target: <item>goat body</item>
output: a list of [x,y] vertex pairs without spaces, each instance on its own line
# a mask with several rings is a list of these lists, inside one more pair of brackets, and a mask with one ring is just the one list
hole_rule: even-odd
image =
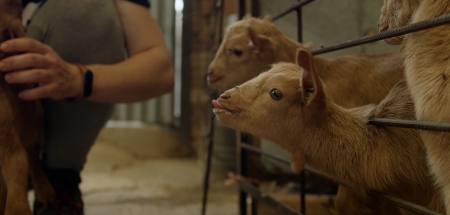
[[[450,122],[450,55],[449,51],[450,39],[450,28],[446,25],[442,25],[431,29],[415,32],[394,40],[396,44],[401,43],[402,49],[405,55],[405,76],[415,104],[415,111],[417,120],[441,122]],[[413,0],[385,0],[380,18],[379,29],[382,31],[392,28],[431,19],[437,16],[450,13],[450,2],[442,0],[429,0],[425,1]],[[419,131],[427,150],[428,161],[431,167],[431,171],[435,177],[438,185],[442,188],[442,193],[446,207],[446,213],[450,215],[450,133],[427,131]]]
[[[274,141],[292,154],[291,168],[298,173],[307,164],[321,171],[363,193],[368,190],[376,190],[385,194],[392,195],[438,211],[442,210],[436,190],[428,172],[425,149],[417,131],[409,129],[386,127],[378,127],[368,124],[368,120],[373,117],[408,119],[414,120],[414,107],[405,81],[400,81],[378,105],[369,105],[348,109],[339,106],[330,98],[315,69],[310,52],[300,49],[298,56],[299,66],[289,63],[275,64],[272,69],[245,83],[223,93],[218,99],[213,101],[214,111],[218,120],[226,126]],[[357,210],[345,214],[363,214],[364,207]]]
[[[311,44],[302,44],[287,37],[273,24],[269,18],[263,19],[247,17],[230,26],[214,58],[209,67],[208,82],[211,87],[220,91],[224,91],[251,79],[270,68],[273,63],[282,62],[295,62],[297,48],[311,48]],[[329,59],[319,56],[314,56],[314,63],[318,70],[319,76],[327,87],[331,99],[341,106],[349,108],[374,103],[379,103],[396,83],[404,78],[403,72],[404,68],[403,63],[404,59],[400,51],[371,55],[362,54],[358,55],[348,55]],[[354,205],[362,205],[362,199],[367,199],[366,204],[375,211],[379,210],[380,206],[372,203],[378,201],[357,193],[351,198],[351,191],[340,186],[336,200],[337,211],[344,210],[340,214],[345,214],[352,205],[350,199],[359,200]]]
[[[38,143],[39,135],[42,129],[42,108],[39,101],[25,101],[18,98],[17,96],[19,92],[30,87],[23,84],[7,84],[4,80],[3,75],[1,75],[0,84],[0,181],[0,214],[11,215],[15,215],[32,214],[28,202],[27,187],[28,172],[32,178],[37,200],[45,204],[51,204],[54,200],[55,193],[40,163],[40,147]],[[12,38],[21,37],[25,36],[21,22],[21,17],[22,5],[20,0],[0,0],[0,43]],[[0,52],[0,60],[8,56]]]

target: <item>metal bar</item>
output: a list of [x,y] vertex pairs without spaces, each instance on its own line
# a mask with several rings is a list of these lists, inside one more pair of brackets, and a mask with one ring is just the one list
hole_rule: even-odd
[[[192,48],[191,46],[192,42],[191,34],[193,21],[191,18],[183,18],[182,21],[181,61],[181,65],[180,82],[181,86],[179,91],[181,95],[180,98],[180,102],[181,106],[180,111],[180,116],[174,121],[180,131],[181,140],[187,145],[191,142],[191,128],[192,128],[190,116],[191,110],[190,101],[191,93],[191,69],[192,71],[190,56]],[[193,0],[185,0],[184,3],[183,14],[192,14],[193,10],[192,5]]]
[[419,22],[392,29],[381,32],[371,35],[362,37],[357,39],[351,40],[338,44],[312,51],[311,53],[314,55],[326,53],[351,47],[373,42],[389,38],[406,34],[435,27],[441,25],[450,23],[450,14],[445,14],[432,19]]
[[[420,215],[442,215],[438,213],[427,209],[426,209],[421,206],[399,199],[395,197],[384,195],[376,191],[371,191],[367,193],[371,196],[378,198],[384,201],[388,202],[404,209]],[[284,159],[263,151],[251,145],[243,143],[241,147],[250,151],[263,154],[264,155],[284,163],[291,163]],[[352,189],[350,186],[331,177],[326,174],[308,166],[306,166],[304,170],[306,170],[310,172],[321,176],[325,178],[335,182]],[[421,212],[419,212],[423,209],[425,209]]]
[[251,183],[243,181],[240,181],[239,184],[241,189],[248,193],[253,197],[264,204],[273,209],[277,214],[290,215],[302,215],[302,214],[283,204],[266,194],[261,192],[260,189],[251,184]]
[[297,2],[293,4],[293,5],[286,9],[273,16],[272,19],[274,21],[296,10],[299,8],[304,6],[314,1],[315,0],[303,0],[298,2]]
[[444,215],[431,210],[430,210],[426,208],[406,201],[395,197],[389,196],[382,194],[377,191],[369,191],[367,192],[370,196],[375,197],[381,200],[394,205],[398,207],[409,211],[416,214],[423,215]]
[[[203,190],[202,205],[201,214],[204,215],[206,214],[207,200],[208,199],[209,183],[211,172],[211,163],[213,151],[214,143],[213,138],[214,140],[214,130],[215,114],[210,111],[209,113],[211,117],[211,121],[209,122],[210,126],[209,134],[206,136],[209,138],[207,152],[205,172],[203,178]],[[222,32],[223,8],[223,0],[217,0],[213,6],[213,10],[216,14],[215,18],[216,28],[214,41],[219,47],[220,41],[220,36]],[[217,91],[213,91],[215,92],[210,93],[210,97],[213,99],[217,98]],[[210,106],[209,110],[212,110],[211,104],[210,102]]]
[[369,124],[380,126],[388,126],[406,128],[418,129],[427,130],[439,131],[450,132],[450,123],[427,122],[422,121],[406,120],[397,119],[377,118],[373,118],[369,120]]
[[260,5],[260,0],[253,0],[251,1],[252,3],[251,13],[253,17],[260,17],[261,15],[260,10],[261,12]]
[[215,30],[214,41],[214,45],[212,57],[213,59],[217,51],[220,45],[222,39],[223,27],[223,21],[224,5],[223,0],[217,0],[215,4],[214,5],[214,11],[216,12],[215,17],[215,25],[216,29]]
[[237,11],[236,9],[238,17],[239,20],[243,18],[244,18],[244,17],[246,13],[246,0],[237,0]]
[[[241,133],[237,131],[236,139],[237,143],[237,174],[240,175],[246,176],[248,172],[247,168],[247,164],[248,160],[247,157],[248,153],[244,150],[243,149],[243,145],[246,144],[242,142],[242,135]],[[239,211],[239,215],[247,215],[247,204],[246,202],[247,198],[247,194],[244,190],[240,189],[239,190],[239,197],[238,201]]]
[[300,189],[301,187],[300,194],[300,213],[305,214],[306,214],[306,190],[305,182],[306,184],[305,177],[305,171],[303,170],[300,174]]
[[[237,131],[236,139],[237,143],[237,174],[240,175],[247,175],[248,171],[247,170],[247,163],[248,161],[247,156],[247,152],[244,150],[242,150],[242,135],[241,133]],[[247,215],[247,206],[246,202],[247,198],[247,194],[244,190],[240,189],[239,188],[239,192],[238,205],[239,215]],[[244,0],[237,0],[236,4],[237,6],[236,11],[238,18],[239,19],[241,19],[245,16],[246,12],[246,1]]]
[[[299,179],[300,187],[300,211],[302,214],[306,214],[306,199],[305,182],[306,184],[305,177],[305,171],[302,171],[300,174],[300,181]],[[297,39],[299,42],[303,42],[303,31],[302,12],[302,7],[298,7],[296,10],[297,14]],[[301,0],[297,1],[300,2],[300,1]]]
[[209,141],[208,145],[205,172],[203,178],[203,189],[202,208],[202,215],[206,215],[206,209],[207,201],[209,186],[209,180],[211,165],[211,161],[213,149],[214,141],[213,142],[214,132],[214,122],[215,114],[210,113],[212,116],[210,130],[208,137],[209,137]]
[[262,150],[254,146],[247,143],[242,143],[241,146],[244,149],[261,154],[273,159],[274,159],[283,163],[290,164],[290,161],[275,155],[273,155],[269,153],[265,152]]
[[[423,207],[404,200],[394,197],[386,195],[383,194],[377,191],[372,190],[367,192],[368,195],[379,199],[394,205],[401,208],[420,215],[443,215],[436,212]],[[334,181],[339,184],[348,188],[353,189],[352,187],[344,183],[332,178],[326,174],[317,170],[314,169],[306,165],[305,170],[321,176],[330,180]]]

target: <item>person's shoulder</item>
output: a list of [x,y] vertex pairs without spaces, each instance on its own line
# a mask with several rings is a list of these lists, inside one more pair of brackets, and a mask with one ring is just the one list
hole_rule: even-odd
[[144,6],[150,8],[151,6],[150,2],[148,1],[150,0],[128,0],[128,1]]

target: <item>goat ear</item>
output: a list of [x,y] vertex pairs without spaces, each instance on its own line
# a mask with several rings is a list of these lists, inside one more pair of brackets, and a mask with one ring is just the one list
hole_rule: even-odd
[[270,15],[266,15],[263,20],[270,22],[272,22],[273,21],[271,16]]
[[247,31],[249,39],[249,45],[254,47],[255,52],[263,52],[267,50],[270,50],[270,47],[272,43],[272,40],[269,38],[263,35],[258,35],[255,31],[251,26],[247,26]]
[[310,107],[315,108],[312,110],[317,110],[325,105],[324,98],[325,98],[321,81],[315,69],[313,60],[312,55],[308,50],[302,49],[298,49],[297,52],[296,59],[297,65],[303,68],[303,73],[301,77],[301,87],[302,97],[303,103]]
[[310,50],[313,48],[313,43],[311,42],[307,42],[309,43],[302,44],[305,49]]

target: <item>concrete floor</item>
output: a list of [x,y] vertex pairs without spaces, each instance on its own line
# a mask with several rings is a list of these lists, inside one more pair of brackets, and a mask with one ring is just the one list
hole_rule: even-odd
[[[180,156],[180,151],[187,151],[174,141],[167,141],[171,134],[154,127],[134,129],[126,132],[118,127],[111,127],[103,131],[89,154],[87,163],[83,172],[81,188],[85,205],[85,215],[201,215],[203,184],[202,180],[204,165],[197,157]],[[216,175],[211,178],[206,215],[238,215],[237,197],[238,190],[236,185],[224,186],[224,178]],[[307,199],[307,215],[336,215],[330,203],[329,198],[314,197]],[[299,195],[287,195],[277,192],[269,182],[265,188],[268,194],[278,195],[277,199],[281,200],[298,211]],[[149,141],[149,137],[145,136],[138,137],[143,133],[153,136],[158,135],[164,140],[164,144],[158,144],[157,140]],[[261,205],[258,215],[275,215],[273,211]],[[32,202],[34,194],[30,192],[30,202]],[[179,148],[178,152],[172,153]]]
[[[85,171],[83,171],[81,188],[84,196],[86,215],[160,215],[201,215],[202,185],[202,175],[199,171],[199,164],[196,158],[163,158],[137,159],[131,154],[116,146],[103,142],[97,142],[90,154]],[[211,183],[207,208],[207,214],[222,215],[228,215],[237,214],[237,190],[233,187],[225,187],[221,181]]]

